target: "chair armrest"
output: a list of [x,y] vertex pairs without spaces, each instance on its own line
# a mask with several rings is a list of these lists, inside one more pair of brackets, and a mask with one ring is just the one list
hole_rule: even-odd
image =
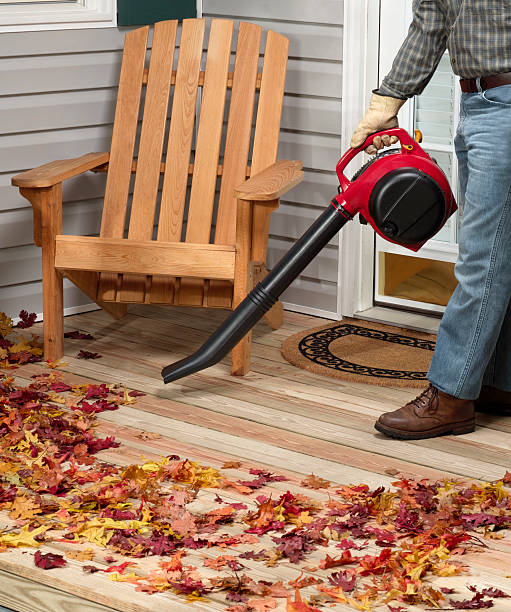
[[236,187],[234,192],[236,197],[241,200],[264,201],[273,201],[279,198],[302,180],[304,176],[302,169],[303,165],[301,161],[280,160],[255,175]]
[[52,186],[62,182],[64,180],[93,169],[108,162],[109,160],[109,153],[89,153],[80,157],[71,159],[57,160],[24,172],[12,177],[11,183],[15,186],[27,188],[43,188]]

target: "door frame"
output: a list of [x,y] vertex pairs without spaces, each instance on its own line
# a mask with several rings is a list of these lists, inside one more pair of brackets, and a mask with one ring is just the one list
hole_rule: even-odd
[[[372,91],[379,86],[380,13],[382,0],[344,0],[343,50],[342,118],[341,147],[343,152],[349,148],[352,134],[367,108]],[[339,253],[337,307],[338,316],[352,316],[357,312],[373,306],[373,276],[374,234],[373,230],[360,224],[356,220],[346,226],[339,235]],[[362,164],[364,156],[360,155],[348,168],[348,174],[353,173]]]

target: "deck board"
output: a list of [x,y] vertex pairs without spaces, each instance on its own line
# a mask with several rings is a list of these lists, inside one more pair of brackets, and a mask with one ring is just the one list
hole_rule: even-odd
[[[234,479],[248,479],[248,468],[258,466],[286,476],[289,480],[272,483],[260,490],[262,494],[278,496],[287,490],[324,501],[329,497],[325,491],[306,489],[299,482],[311,472],[338,484],[367,483],[370,487],[389,486],[399,474],[413,479],[455,477],[489,480],[500,478],[511,465],[511,419],[478,415],[478,429],[472,434],[411,442],[391,440],[377,433],[372,426],[380,413],[397,408],[418,394],[417,390],[374,386],[321,377],[293,367],[279,354],[283,338],[306,328],[322,325],[325,320],[286,311],[283,328],[273,331],[261,322],[254,330],[252,371],[244,378],[230,377],[230,359],[180,381],[164,386],[159,375],[162,367],[195,351],[226,317],[228,311],[148,306],[134,306],[123,320],[114,321],[101,310],[65,318],[65,331],[78,329],[95,335],[95,341],[65,340],[64,379],[68,383],[115,382],[146,393],[134,405],[122,406],[120,410],[98,414],[98,435],[114,435],[122,447],[103,451],[97,457],[119,465],[127,465],[173,453],[219,469],[225,461],[240,460],[241,468],[228,471]],[[112,583],[99,574],[83,576],[79,562],[48,572],[34,567],[30,548],[0,554],[0,581],[8,588],[0,589],[0,603],[20,611],[111,610],[224,610],[223,600],[214,593],[207,601],[190,604],[168,592],[150,596],[135,592],[132,584]],[[494,586],[510,592],[511,537],[491,541],[491,552],[469,556],[473,575],[450,578],[450,584]],[[247,561],[253,575],[262,580],[290,580],[298,576],[301,569],[287,562],[271,568]],[[19,384],[28,384],[31,376],[45,370],[42,364],[28,364],[12,372]],[[251,504],[234,489],[220,491],[221,498]],[[81,360],[75,357],[81,348],[102,354],[101,360]],[[193,550],[186,559],[201,561],[201,553],[214,557],[219,552]],[[196,503],[206,505],[215,497],[211,491],[203,490]],[[495,612],[511,611],[509,600],[495,600]],[[68,544],[54,543],[43,546],[43,551],[62,552]],[[155,558],[136,559],[141,568],[155,567]],[[142,431],[158,432],[158,439],[144,440],[137,436]],[[311,558],[319,560],[325,551],[316,551]],[[35,324],[33,333],[41,333],[42,324]],[[353,609],[338,603],[336,610]],[[277,610],[286,609],[282,599]],[[102,563],[99,553],[94,563]]]

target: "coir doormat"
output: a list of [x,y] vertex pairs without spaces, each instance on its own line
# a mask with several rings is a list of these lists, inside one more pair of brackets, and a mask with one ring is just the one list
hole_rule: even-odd
[[426,376],[435,346],[436,336],[434,335],[381,324],[346,318],[341,321],[300,332],[291,336],[284,341],[281,351],[285,359],[294,365],[314,373],[346,380],[386,386],[425,388],[428,383]]

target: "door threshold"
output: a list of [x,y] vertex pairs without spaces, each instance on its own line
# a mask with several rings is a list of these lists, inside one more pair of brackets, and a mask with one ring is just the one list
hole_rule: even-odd
[[354,313],[354,317],[359,319],[391,325],[417,331],[436,334],[441,321],[441,319],[436,317],[423,314],[403,311],[395,309],[378,306],[374,306],[365,310]]

